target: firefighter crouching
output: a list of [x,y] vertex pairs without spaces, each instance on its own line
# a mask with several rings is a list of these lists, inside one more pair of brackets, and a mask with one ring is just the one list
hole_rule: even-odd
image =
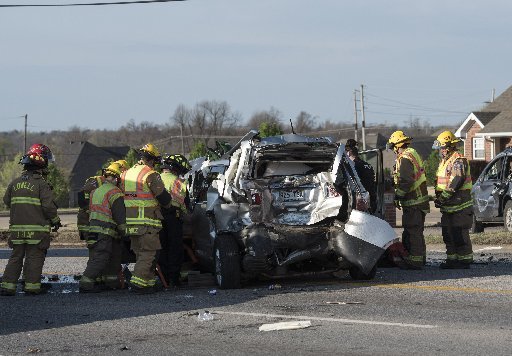
[[388,145],[396,154],[396,159],[393,174],[395,186],[395,204],[398,209],[403,209],[402,223],[403,227],[402,241],[405,248],[408,252],[408,256],[405,258],[404,263],[400,263],[399,267],[403,269],[414,269],[418,270],[423,269],[426,259],[426,248],[424,236],[424,227],[426,214],[430,212],[429,201],[426,179],[423,161],[415,150],[409,146],[412,139],[404,134],[403,131],[395,131],[390,137],[388,141]]
[[171,285],[176,286],[180,286],[180,272],[184,257],[183,234],[183,216],[189,212],[190,201],[186,183],[181,177],[189,171],[191,167],[187,159],[182,154],[175,154],[173,155],[165,155],[162,160],[162,170],[161,177],[167,191],[171,194],[172,200],[170,208],[162,208],[163,219],[163,228],[160,232],[160,242],[162,246],[159,257],[158,262],[166,282]]
[[457,150],[457,145],[461,140],[455,137],[451,131],[445,131],[439,135],[434,143],[433,148],[440,150],[441,160],[437,172],[436,198],[435,203],[442,213],[441,222],[443,239],[446,246],[447,260],[439,266],[444,269],[468,269],[473,259],[472,245],[469,235],[469,230],[472,224],[472,199],[471,195],[472,183],[468,161]]
[[36,295],[41,293],[41,275],[47,250],[50,245],[50,231],[57,231],[61,224],[57,212],[57,208],[51,186],[46,182],[45,177],[48,173],[47,168],[49,161],[53,161],[53,155],[47,146],[40,144],[31,145],[30,150],[24,155],[20,161],[24,166],[21,176],[13,180],[8,186],[3,201],[10,209],[10,223],[8,244],[13,250],[7,264],[0,287],[0,294],[6,296],[15,296],[18,279],[22,270],[25,282],[24,291],[26,295]]
[[[121,166],[117,163],[111,163],[103,172],[103,183],[90,193],[89,206],[89,221],[87,237],[87,245],[89,249],[89,259],[85,270],[79,283],[79,289],[80,293],[97,292],[102,290],[117,289],[121,287],[118,275],[121,263],[121,237],[125,235],[126,223],[126,214],[124,202],[124,194],[117,186],[119,182],[121,173]],[[99,278],[101,283],[97,283]]]
[[160,207],[171,207],[171,197],[165,188],[159,173],[154,170],[154,166],[160,159],[160,154],[157,148],[149,142],[139,150],[140,161],[121,175],[121,188],[125,195],[127,234],[131,241],[131,247],[136,256],[136,261],[133,273],[130,279],[131,289],[138,293],[150,293],[155,292],[155,271],[157,254],[161,247],[159,239],[159,232],[163,226],[161,222],[163,218]]

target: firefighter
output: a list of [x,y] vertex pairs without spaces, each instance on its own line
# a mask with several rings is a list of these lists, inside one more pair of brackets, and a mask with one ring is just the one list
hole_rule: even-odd
[[10,209],[10,223],[8,244],[13,250],[7,264],[0,287],[0,294],[6,296],[15,296],[18,279],[23,269],[24,291],[26,295],[36,295],[45,291],[41,289],[41,275],[47,250],[50,244],[50,231],[56,231],[62,226],[57,211],[57,207],[51,187],[44,177],[49,173],[47,169],[49,161],[53,161],[53,156],[50,149],[46,146],[41,144],[34,144],[18,163],[23,164],[23,170],[20,177],[15,179],[8,185],[3,201]]
[[473,258],[472,244],[469,235],[469,230],[472,224],[472,199],[471,195],[472,183],[468,161],[457,150],[457,145],[461,140],[455,137],[451,131],[444,131],[438,136],[432,147],[440,151],[441,160],[437,172],[437,182],[435,190],[436,195],[435,204],[440,210],[442,214],[441,220],[443,240],[446,246],[447,260],[439,266],[444,269],[469,269]]
[[172,199],[171,208],[162,208],[163,218],[163,228],[160,232],[160,240],[162,247],[158,261],[160,267],[163,275],[169,285],[180,286],[180,272],[184,257],[183,252],[183,216],[189,212],[190,201],[188,192],[186,182],[182,177],[192,168],[187,159],[182,154],[175,154],[173,155],[165,155],[162,160],[162,170],[161,177],[167,190],[171,195]]
[[159,233],[162,227],[162,218],[161,207],[171,207],[171,196],[166,189],[159,173],[154,170],[155,164],[160,161],[160,154],[157,148],[149,142],[139,150],[140,161],[121,175],[121,188],[125,195],[127,234],[130,239],[132,249],[137,257],[133,273],[130,279],[131,289],[138,293],[151,293],[155,291],[155,272],[157,253],[161,248]]
[[426,214],[430,212],[429,201],[426,179],[423,161],[416,151],[410,146],[412,139],[405,135],[403,131],[394,131],[388,141],[388,147],[392,149],[396,153],[396,158],[393,173],[395,188],[395,204],[398,209],[403,209],[402,223],[403,227],[402,241],[408,254],[403,263],[398,264],[401,269],[409,269],[422,270],[426,260],[426,248],[424,236],[424,226]]
[[[77,226],[79,233],[80,240],[86,240],[86,237],[89,230],[89,196],[91,191],[99,187],[104,182],[105,178],[103,175],[89,177],[86,181],[84,185],[78,194],[78,202],[79,208],[77,216]],[[119,160],[114,162],[120,165],[121,173],[130,168],[128,162],[125,160]]]
[[[89,230],[87,236],[87,243],[89,251],[89,259],[79,284],[79,291],[85,293],[111,289],[117,289],[121,287],[118,275],[121,263],[121,237],[125,235],[126,225],[126,214],[124,202],[124,193],[118,188],[121,172],[121,165],[113,163],[102,171],[103,183],[90,193],[89,208],[90,213]],[[102,285],[96,283],[99,277]]]
[[370,210],[369,212],[373,214],[377,208],[375,175],[373,167],[370,164],[359,158],[359,151],[357,146],[357,142],[353,139],[350,139],[346,141],[345,150],[349,158],[353,161],[355,169],[361,181],[361,183],[369,194],[370,198]]
[[77,226],[79,234],[80,240],[86,240],[89,229],[89,203],[90,193],[95,189],[102,185],[104,181],[104,175],[98,176],[93,176],[86,179],[85,183],[81,190],[78,193],[78,201],[79,209],[77,215]]

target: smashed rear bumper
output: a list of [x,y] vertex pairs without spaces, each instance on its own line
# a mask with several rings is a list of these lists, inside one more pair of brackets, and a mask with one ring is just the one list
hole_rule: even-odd
[[345,225],[344,230],[331,231],[330,236],[336,253],[343,257],[352,264],[360,269],[363,273],[368,274],[376,264],[387,248],[398,240],[394,230],[387,222],[374,216],[364,212],[353,210],[350,215],[349,219]]

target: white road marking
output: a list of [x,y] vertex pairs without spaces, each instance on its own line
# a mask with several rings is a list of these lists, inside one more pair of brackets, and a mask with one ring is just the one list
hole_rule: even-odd
[[292,319],[309,320],[313,320],[335,322],[347,323],[352,324],[366,324],[370,325],[393,326],[413,328],[421,328],[428,329],[437,328],[437,325],[419,324],[398,323],[378,321],[360,320],[352,319],[336,318],[314,317],[310,316],[294,315],[265,314],[263,313],[235,312],[223,311],[214,310],[213,313],[220,314],[232,315],[249,316],[255,317],[276,318]]

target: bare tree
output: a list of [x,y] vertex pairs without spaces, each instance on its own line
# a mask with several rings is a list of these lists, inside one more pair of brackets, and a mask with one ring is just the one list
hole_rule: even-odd
[[249,128],[258,129],[262,123],[273,124],[277,125],[277,126],[281,127],[282,113],[277,109],[271,106],[270,110],[257,112],[249,119],[248,124]]
[[304,111],[301,111],[297,117],[295,122],[294,127],[295,132],[300,133],[310,133],[314,130],[315,118],[310,114]]

